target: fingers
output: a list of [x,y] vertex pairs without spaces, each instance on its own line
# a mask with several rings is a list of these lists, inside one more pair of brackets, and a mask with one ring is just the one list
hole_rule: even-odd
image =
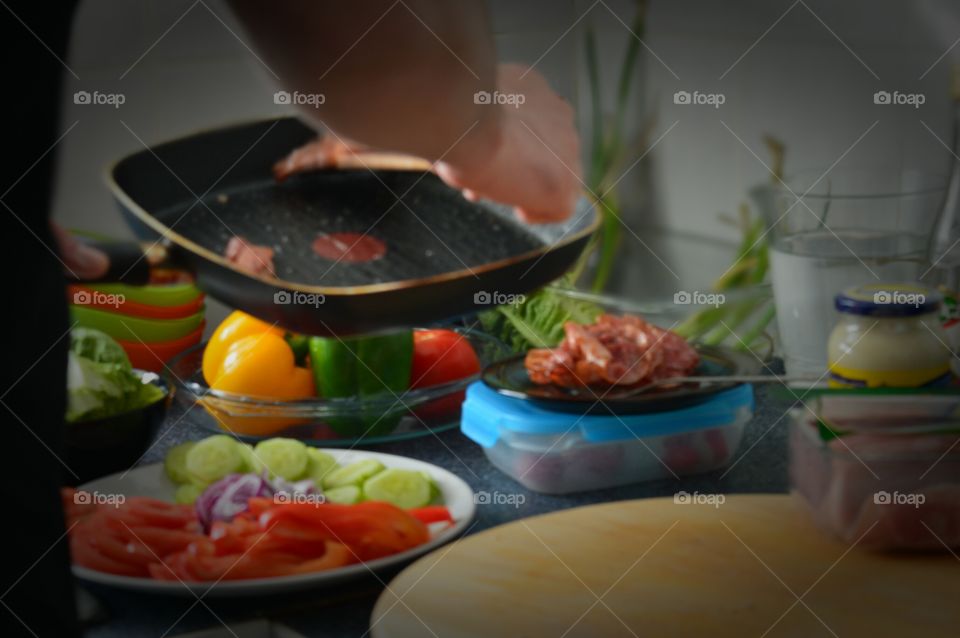
[[577,195],[549,210],[543,210],[520,207],[515,207],[515,213],[520,220],[526,223],[535,224],[556,223],[565,221],[572,216],[576,209],[576,206],[579,200],[579,192]]
[[515,213],[522,222],[530,224],[541,224],[562,221],[567,216],[553,215],[546,213],[536,212],[521,208],[515,208]]
[[63,229],[57,223],[51,222],[51,229],[58,245],[58,251],[66,267],[67,273],[83,280],[95,280],[105,275],[109,268],[109,260],[106,254],[78,240],[74,236]]

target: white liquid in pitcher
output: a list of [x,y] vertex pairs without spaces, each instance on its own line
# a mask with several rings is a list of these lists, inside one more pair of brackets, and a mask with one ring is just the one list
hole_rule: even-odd
[[771,275],[775,299],[780,343],[788,375],[819,377],[827,370],[827,339],[836,320],[834,301],[836,294],[852,286],[868,284],[909,282],[917,280],[923,271],[925,240],[915,235],[859,230],[817,230],[788,236],[777,240],[771,248]]

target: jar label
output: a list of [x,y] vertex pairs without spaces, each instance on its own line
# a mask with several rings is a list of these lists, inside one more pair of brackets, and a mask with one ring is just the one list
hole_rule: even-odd
[[829,386],[836,388],[877,387],[930,387],[945,386],[949,384],[951,379],[951,372],[949,364],[930,368],[903,370],[868,370],[852,368],[831,364],[829,368]]

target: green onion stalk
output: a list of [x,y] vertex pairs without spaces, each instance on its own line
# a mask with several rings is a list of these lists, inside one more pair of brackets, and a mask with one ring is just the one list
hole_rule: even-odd
[[[704,309],[691,315],[675,328],[676,332],[688,339],[711,345],[726,343],[739,350],[749,350],[759,342],[775,315],[775,307],[767,295],[740,298],[727,305]],[[769,246],[766,222],[762,217],[754,218],[748,206],[742,203],[739,212],[739,220],[735,221],[741,232],[741,240],[733,264],[712,285],[716,292],[731,292],[759,285],[765,280],[769,267]],[[765,136],[764,141],[773,156],[771,180],[774,184],[782,179],[784,144],[769,136]]]
[[[634,139],[627,141],[624,136],[625,119],[646,22],[646,1],[638,0],[636,13],[630,28],[632,32],[620,69],[613,118],[604,117],[596,35],[592,26],[588,27],[585,36],[586,71],[590,89],[591,125],[587,185],[601,219],[600,227],[573,268],[558,284],[561,288],[574,286],[584,278],[588,262],[596,255],[595,267],[588,285],[593,292],[603,292],[612,273],[621,241],[622,224],[620,200],[615,189],[626,162],[640,156],[653,120],[648,120]],[[563,321],[590,322],[603,310],[591,303],[566,298],[547,288],[527,296],[524,301],[511,306],[501,306],[481,314],[480,318],[487,331],[498,336],[516,351],[521,352],[529,348],[555,345],[561,339]],[[674,331],[689,339],[713,343],[725,342],[746,350],[761,338],[774,315],[772,303],[765,297],[739,298],[727,305],[701,310],[683,321]],[[764,221],[753,218],[744,203],[737,224],[741,230],[742,238],[733,266],[713,284],[716,291],[732,291],[762,283],[768,270],[769,260]],[[764,140],[774,159],[770,176],[776,182],[782,173],[783,144],[768,135]]]
[[645,30],[646,12],[646,0],[638,0],[636,14],[630,28],[632,32],[620,70],[614,114],[610,120],[604,117],[595,31],[592,26],[587,28],[585,46],[587,76],[590,89],[592,124],[591,128],[590,159],[587,180],[588,186],[602,220],[596,241],[592,242],[588,254],[597,253],[597,260],[590,288],[595,292],[602,292],[609,280],[621,241],[622,225],[619,200],[616,193],[615,185],[619,178],[616,172],[624,163],[631,150],[624,141],[624,123],[628,101],[630,96],[640,49],[640,40]]
[[[710,345],[728,344],[737,349],[744,350],[750,349],[761,337],[773,316],[773,307],[767,296],[741,296],[726,304],[698,311],[681,322],[674,330],[683,337]],[[765,233],[766,225],[762,218],[752,219],[749,206],[741,204],[739,224],[742,236],[733,264],[714,283],[712,287],[717,293],[735,292],[741,289],[748,289],[763,282],[769,268],[769,248]]]

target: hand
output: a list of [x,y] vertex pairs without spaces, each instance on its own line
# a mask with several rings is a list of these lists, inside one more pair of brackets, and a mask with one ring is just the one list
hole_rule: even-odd
[[51,221],[50,226],[58,247],[58,252],[65,265],[67,273],[81,280],[95,280],[105,275],[109,268],[109,259],[106,254],[80,241],[57,224]]
[[464,189],[464,194],[470,199],[482,197],[514,205],[518,216],[523,220],[532,223],[558,222],[568,218],[573,212],[582,190],[579,136],[574,125],[574,113],[570,105],[552,90],[543,76],[520,65],[506,64],[500,66],[498,72],[498,90],[500,94],[523,96],[523,104],[516,106],[509,104],[492,104],[479,107],[497,109],[494,126],[476,132],[488,138],[473,146],[484,150],[477,153],[459,152],[456,159],[437,163],[437,174],[452,186]]
[[[570,105],[552,90],[542,75],[521,65],[505,64],[498,68],[498,91],[502,94],[523,96],[523,103],[517,107],[509,104],[478,105],[485,117],[464,140],[448,154],[448,160],[436,162],[435,171],[448,184],[463,191],[469,200],[485,198],[515,206],[519,218],[530,223],[561,222],[573,213],[582,191],[579,136],[574,125],[574,114]],[[274,165],[274,176],[281,181],[294,173],[333,167],[348,168],[386,168],[429,171],[430,163],[415,157],[380,151],[337,135],[329,133],[297,149]]]

